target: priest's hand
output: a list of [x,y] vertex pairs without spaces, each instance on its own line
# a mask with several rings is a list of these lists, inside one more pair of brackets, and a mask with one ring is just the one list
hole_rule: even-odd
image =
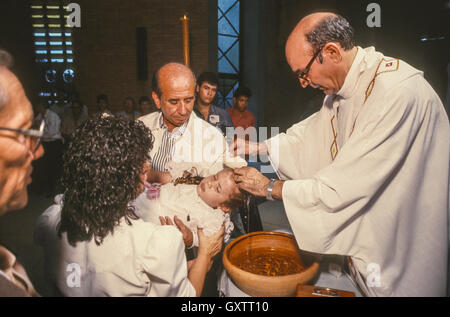
[[[174,216],[174,220],[175,224],[178,229],[182,234],[184,243],[185,243],[185,246],[189,248],[192,247],[194,239],[193,238],[193,234],[191,230],[176,216]],[[162,225],[174,225],[170,217],[162,217],[160,216],[159,218]]]
[[268,187],[270,180],[259,172],[258,170],[252,167],[242,167],[240,168],[234,169],[235,176],[235,180],[239,187],[239,188],[244,190],[256,196],[265,197],[267,192]]
[[253,142],[237,137],[235,137],[235,139],[233,143],[229,148],[231,155],[235,156],[252,155],[263,154],[267,154],[267,149],[264,143]]

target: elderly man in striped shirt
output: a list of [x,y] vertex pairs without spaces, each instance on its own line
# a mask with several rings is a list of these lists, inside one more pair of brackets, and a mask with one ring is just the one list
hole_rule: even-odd
[[192,167],[196,168],[200,176],[206,176],[214,174],[223,169],[224,165],[233,168],[246,165],[246,161],[240,158],[231,157],[228,153],[228,145],[222,134],[216,128],[200,118],[193,111],[195,100],[195,77],[192,71],[184,65],[176,63],[168,63],[160,68],[153,76],[152,91],[152,97],[157,108],[161,110],[139,118],[151,130],[155,140],[150,156],[152,160],[152,170],[148,175],[148,182],[166,183],[172,181],[172,176],[169,172],[169,166],[174,164],[188,169]]

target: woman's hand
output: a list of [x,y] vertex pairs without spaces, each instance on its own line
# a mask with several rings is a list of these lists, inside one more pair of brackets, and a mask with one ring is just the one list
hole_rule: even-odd
[[155,183],[166,184],[172,182],[172,178],[169,172],[162,172],[155,170],[152,168],[151,168],[146,172],[147,180],[150,183]]
[[167,216],[165,217],[160,216],[159,218],[162,225],[175,225],[182,234],[184,243],[185,243],[186,247],[192,247],[193,241],[193,234],[191,230],[176,216],[174,216],[174,222],[172,222],[171,218]]
[[198,252],[198,257],[204,256],[211,259],[221,251],[223,243],[223,239],[225,230],[224,226],[222,225],[221,229],[213,235],[208,237],[205,236],[202,229],[198,228],[199,247]]
[[216,255],[221,251],[223,242],[223,238],[225,230],[223,225],[220,230],[212,236],[208,237],[205,236],[202,229],[198,228],[199,247],[198,251],[198,255],[194,262],[188,263],[189,270],[188,273],[188,277],[190,281],[194,287],[196,291],[197,296],[200,296],[202,291],[206,274],[210,269],[212,265],[212,258]]

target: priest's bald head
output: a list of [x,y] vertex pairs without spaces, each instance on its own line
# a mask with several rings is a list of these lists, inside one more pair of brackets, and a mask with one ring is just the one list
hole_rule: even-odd
[[182,126],[188,120],[194,107],[195,95],[195,76],[191,69],[182,64],[176,63],[168,63],[160,68],[153,76],[152,91],[152,97],[155,103],[156,107],[162,111],[164,122],[171,132],[176,127]]
[[301,86],[305,88],[309,85],[314,88],[320,89],[326,94],[333,94],[338,92],[343,84],[357,51],[353,37],[353,29],[345,18],[336,14],[327,12],[319,12],[304,17],[296,26],[288,38],[286,45],[286,59],[291,68],[298,76]]

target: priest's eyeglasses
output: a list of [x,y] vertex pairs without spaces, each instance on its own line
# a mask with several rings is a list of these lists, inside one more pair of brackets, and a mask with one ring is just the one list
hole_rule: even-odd
[[319,55],[323,47],[320,47],[318,50],[311,59],[304,70],[302,71],[298,70],[297,69],[296,74],[299,80],[309,80],[305,77],[307,76],[314,61]]
[[20,133],[24,135],[29,137],[30,140],[29,145],[30,151],[34,154],[37,150],[39,147],[41,143],[41,139],[44,133],[45,125],[45,120],[42,120],[39,125],[37,129],[33,126],[32,129],[25,129],[27,130],[20,129],[16,129],[4,127],[0,127],[0,130],[4,130],[9,131]]

